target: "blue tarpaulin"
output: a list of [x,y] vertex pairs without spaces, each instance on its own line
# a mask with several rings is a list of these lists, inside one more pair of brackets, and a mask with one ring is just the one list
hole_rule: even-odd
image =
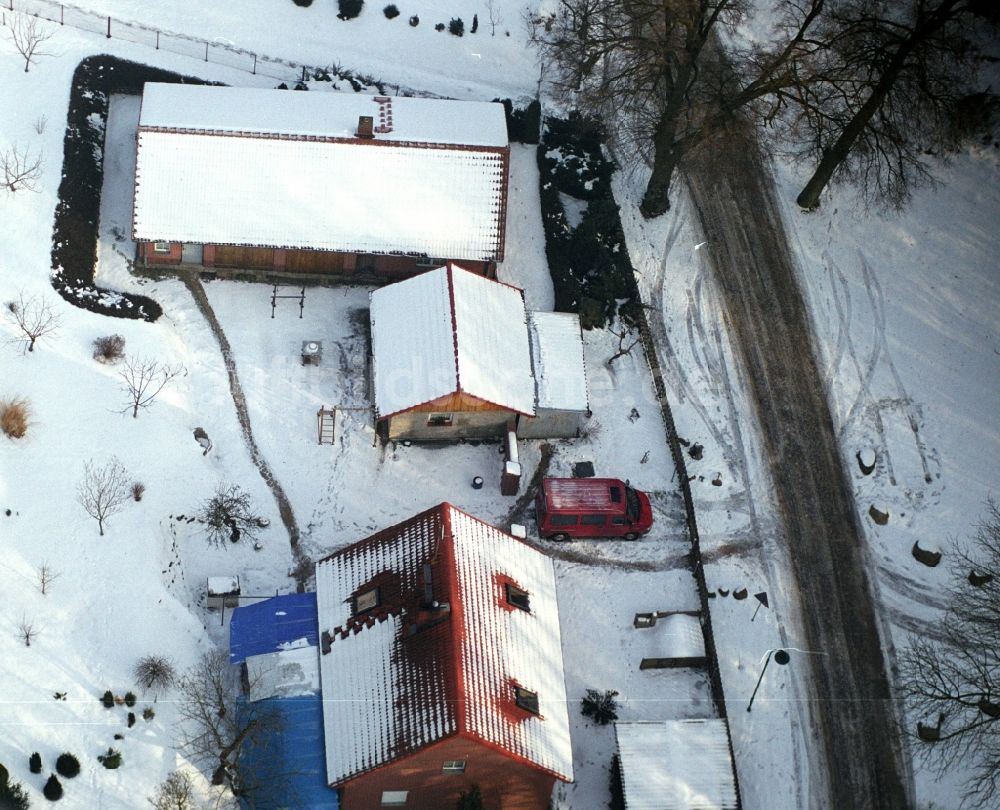
[[244,783],[251,787],[251,797],[242,804],[253,810],[301,810],[339,810],[338,792],[327,785],[326,776],[322,705],[321,695],[306,695],[285,698],[271,698],[251,703],[243,703],[237,708],[241,712],[253,712],[262,719],[265,732],[246,743],[240,752],[240,768],[244,775]]
[[305,638],[310,646],[318,646],[318,613],[315,593],[298,593],[277,596],[258,603],[237,608],[232,615],[230,626],[230,661],[235,664],[244,662],[247,657],[273,652],[282,649],[282,645]]

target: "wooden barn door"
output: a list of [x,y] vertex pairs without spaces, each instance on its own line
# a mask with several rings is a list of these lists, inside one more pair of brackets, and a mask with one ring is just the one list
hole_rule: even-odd
[[216,249],[214,266],[223,267],[271,269],[274,265],[274,250],[270,248],[263,248],[219,245]]

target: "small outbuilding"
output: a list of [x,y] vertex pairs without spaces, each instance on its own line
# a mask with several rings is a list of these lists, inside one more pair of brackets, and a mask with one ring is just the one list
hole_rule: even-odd
[[615,722],[622,791],[626,810],[740,810],[741,806],[733,762],[728,725],[726,719],[691,719],[656,722]]
[[578,435],[587,407],[586,382],[579,319],[573,314],[527,313],[521,289],[479,276],[451,263],[445,266],[372,292],[370,310],[372,341],[374,399],[378,432],[384,440],[438,441],[465,438],[501,438],[512,424],[518,437],[540,438]]

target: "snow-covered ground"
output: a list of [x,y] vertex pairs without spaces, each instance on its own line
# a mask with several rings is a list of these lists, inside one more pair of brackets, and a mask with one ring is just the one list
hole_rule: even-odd
[[[23,293],[49,297],[62,321],[58,334],[25,356],[16,345],[0,346],[0,398],[25,397],[33,411],[27,438],[0,441],[0,563],[6,573],[0,637],[0,759],[40,804],[43,779],[27,774],[27,754],[42,752],[46,776],[62,750],[75,752],[84,765],[80,778],[66,781],[66,808],[134,808],[177,763],[171,700],[160,698],[154,719],[125,729],[125,710],[100,707],[100,693],[134,688],[129,671],[138,655],[168,653],[180,669],[225,639],[225,626],[202,603],[206,576],[239,573],[245,593],[290,591],[292,558],[272,500],[242,442],[219,349],[183,285],[172,280],[138,282],[126,273],[134,100],[114,101],[101,227],[100,282],[152,295],[166,311],[156,325],[109,319],[64,305],[48,284],[49,254],[70,78],[81,58],[101,51],[239,86],[274,86],[264,77],[65,28],[58,29],[45,57],[26,74],[8,42],[0,42],[0,149],[11,143],[43,150],[45,169],[39,192],[0,196],[0,302]],[[1000,193],[994,152],[969,152],[941,171],[942,189],[921,191],[901,217],[857,213],[852,196],[836,192],[815,215],[786,208],[827,374],[832,407],[873,549],[882,606],[898,645],[936,616],[945,569],[925,569],[908,553],[914,541],[943,550],[969,533],[998,474],[995,392],[1000,382],[1000,317],[995,226]],[[642,224],[631,205],[643,178],[621,174],[616,189],[644,296],[664,318],[668,340],[661,359],[680,434],[706,447],[702,461],[689,461],[710,588],[721,588],[711,608],[743,795],[747,810],[814,807],[810,731],[802,722],[797,701],[809,691],[795,662],[802,646],[754,425],[710,281],[699,261],[704,246],[682,194],[668,217]],[[301,321],[296,301],[282,300],[272,321],[269,287],[216,280],[205,289],[231,341],[258,443],[293,503],[307,553],[315,557],[444,499],[503,526],[513,501],[499,496],[497,446],[375,448],[364,380],[363,288],[309,289]],[[578,559],[557,562],[568,693],[574,700],[587,688],[620,690],[625,720],[691,716],[711,701],[698,678],[637,671],[632,613],[695,606],[694,583],[680,562],[686,550],[674,483],[648,371],[639,353],[606,365],[618,342],[608,333],[586,334],[593,417],[586,440],[554,442],[553,473],[566,474],[583,459],[652,493],[657,522],[652,536],[639,543],[573,543]],[[373,4],[355,21],[338,21],[332,1],[302,9],[289,2],[244,1],[238,11],[186,1],[152,4],[129,0],[77,0],[82,7],[304,63],[342,65],[428,92],[480,99],[533,95],[539,74],[514,2],[501,3],[505,35],[490,38],[486,5],[415,3],[389,22]],[[532,148],[514,146],[505,280],[524,287],[529,308],[551,309]],[[261,548],[212,549],[179,515],[190,515],[220,481],[240,484],[271,520]],[[183,365],[186,371],[137,421],[126,415],[115,369],[91,360],[91,340],[114,331],[125,336],[127,352]],[[102,463],[114,454],[147,490],[111,519],[104,538],[74,499],[85,460]],[[574,810],[603,808],[613,736],[571,711],[577,784],[559,789]],[[336,445],[315,444],[315,412],[320,405],[339,406]],[[751,714],[744,710],[768,649],[792,648],[791,664],[769,667]],[[953,799],[918,772],[919,795],[925,806],[954,807]],[[304,339],[324,341],[323,363],[302,367],[298,347]],[[120,771],[104,771],[95,756],[114,743],[126,757]],[[741,589],[768,592],[771,606],[750,620],[757,602],[732,598]],[[781,195],[790,201],[803,177],[778,166]],[[60,574],[46,596],[35,585],[43,562]],[[468,33],[460,39],[432,28],[462,15]],[[206,428],[216,447],[205,457],[191,436],[195,426]],[[865,478],[853,460],[856,452],[878,456],[876,472]],[[16,635],[23,618],[39,630],[29,648]],[[866,515],[870,504],[891,515],[887,526],[875,526]],[[527,471],[539,461],[539,447],[527,443],[521,453]],[[487,480],[479,492],[468,486],[474,474]],[[468,34],[474,11],[480,32]]]

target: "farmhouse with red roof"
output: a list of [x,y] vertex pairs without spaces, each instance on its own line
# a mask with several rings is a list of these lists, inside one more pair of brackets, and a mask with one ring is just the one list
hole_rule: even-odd
[[523,542],[444,503],[325,558],[316,567],[327,779],[341,791],[342,807],[358,810],[395,806],[418,808],[453,806],[462,793],[477,785],[489,810],[535,810],[546,807],[556,780],[572,781],[573,769],[554,572],[551,560]]
[[380,96],[330,91],[306,92],[177,84],[146,83],[138,128],[132,235],[137,244],[137,261],[144,265],[188,264],[260,273],[356,275],[398,279],[453,260],[482,275],[495,275],[496,263],[503,261],[509,164],[509,149],[503,106],[492,103]]

